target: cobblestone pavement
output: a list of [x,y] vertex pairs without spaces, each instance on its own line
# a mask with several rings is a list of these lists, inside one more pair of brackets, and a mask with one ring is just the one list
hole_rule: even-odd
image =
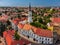
[[0,37],[0,45],[6,45],[4,38]]

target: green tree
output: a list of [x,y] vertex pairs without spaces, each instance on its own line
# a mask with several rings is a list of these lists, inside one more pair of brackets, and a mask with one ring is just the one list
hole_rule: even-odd
[[43,23],[43,19],[41,18],[39,18],[39,22],[42,23]]
[[16,31],[14,36],[15,40],[19,40],[20,38],[20,37],[17,33]]

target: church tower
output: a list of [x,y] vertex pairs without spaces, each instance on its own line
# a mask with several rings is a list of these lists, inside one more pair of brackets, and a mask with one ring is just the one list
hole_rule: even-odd
[[32,17],[31,5],[30,3],[29,6],[29,10],[28,14],[29,12],[28,19],[28,23],[29,23],[33,22]]

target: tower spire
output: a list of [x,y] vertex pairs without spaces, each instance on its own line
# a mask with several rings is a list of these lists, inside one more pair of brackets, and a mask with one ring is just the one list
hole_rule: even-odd
[[29,3],[29,12],[27,13],[29,13],[28,17],[28,21],[29,23],[33,22],[32,17],[31,5],[31,3]]
[[29,11],[31,11],[31,3],[29,3]]

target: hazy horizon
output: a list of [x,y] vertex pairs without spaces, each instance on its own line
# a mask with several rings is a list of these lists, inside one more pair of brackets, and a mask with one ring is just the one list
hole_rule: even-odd
[[56,6],[60,7],[60,0],[0,0],[0,7],[28,7],[30,2],[32,6],[33,7],[55,7],[53,6],[57,7]]

